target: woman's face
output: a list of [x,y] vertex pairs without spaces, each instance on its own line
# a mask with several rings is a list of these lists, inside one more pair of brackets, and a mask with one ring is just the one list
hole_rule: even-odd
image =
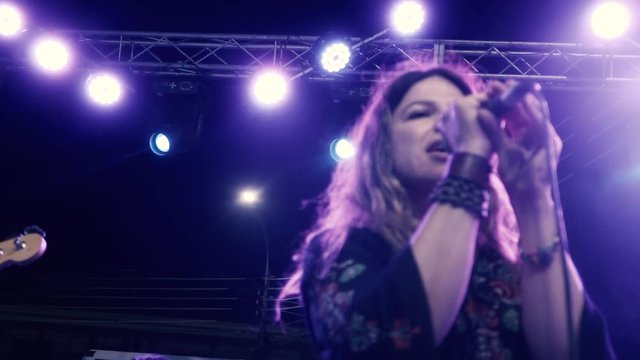
[[443,136],[436,130],[436,126],[443,116],[448,110],[453,101],[464,96],[461,90],[448,80],[436,75],[419,81],[410,88],[392,114],[391,129],[391,141],[393,168],[396,175],[407,189],[411,192],[430,191],[437,182],[443,177],[450,154],[445,150]]

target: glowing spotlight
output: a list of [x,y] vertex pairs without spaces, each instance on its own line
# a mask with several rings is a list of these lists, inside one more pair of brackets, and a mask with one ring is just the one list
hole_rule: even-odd
[[251,188],[246,188],[239,192],[237,200],[239,204],[246,206],[254,206],[260,202],[261,194],[259,190]]
[[611,1],[600,4],[593,12],[591,18],[591,25],[592,29],[597,36],[604,39],[613,39],[621,36],[629,29],[631,22],[631,13],[629,9],[625,4],[620,2]]
[[395,31],[402,35],[412,35],[422,28],[426,18],[426,12],[424,7],[420,2],[414,1],[401,1],[395,5],[392,11],[391,19],[392,25]]
[[268,106],[274,105],[282,101],[286,98],[288,91],[288,82],[283,74],[273,70],[267,70],[258,74],[255,79],[252,87],[254,99],[260,104]]
[[65,43],[58,39],[50,37],[37,39],[34,43],[32,50],[32,56],[33,60],[38,67],[47,72],[52,73],[60,72],[66,69],[70,62],[70,54],[68,48]]
[[12,37],[18,34],[23,28],[23,18],[19,10],[14,6],[10,4],[0,4],[0,36],[8,37]]
[[354,157],[356,153],[356,149],[349,139],[338,139],[333,141],[330,146],[330,152],[333,159],[337,162],[345,161]]
[[107,106],[112,105],[119,101],[123,92],[123,87],[119,79],[112,75],[104,73],[99,73],[97,74],[93,74],[89,76],[86,82],[86,91],[90,99],[97,104],[103,106]]
[[349,62],[351,54],[350,48],[344,43],[340,42],[336,42],[330,44],[326,46],[322,53],[321,58],[321,63],[323,68],[327,71],[332,73],[337,72],[345,68]]
[[153,153],[159,156],[164,156],[170,151],[171,147],[171,141],[168,135],[161,132],[152,134],[149,141],[149,146]]

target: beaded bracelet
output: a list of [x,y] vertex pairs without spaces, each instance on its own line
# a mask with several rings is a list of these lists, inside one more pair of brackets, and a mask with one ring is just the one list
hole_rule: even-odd
[[489,192],[484,188],[473,181],[455,176],[448,176],[435,187],[428,199],[429,204],[436,202],[449,204],[455,207],[461,207],[478,217],[484,217],[488,216],[488,206]]
[[481,156],[469,153],[455,153],[452,158],[448,171],[448,176],[436,186],[428,199],[429,204],[436,202],[449,204],[455,207],[461,207],[478,217],[484,217],[488,216],[488,204],[489,194],[488,190],[491,167],[487,159]]
[[538,271],[544,270],[548,268],[552,263],[554,254],[560,249],[560,239],[556,238],[554,242],[548,245],[542,246],[538,248],[537,252],[528,254],[523,252],[520,248],[520,259],[526,264],[530,266],[534,269]]

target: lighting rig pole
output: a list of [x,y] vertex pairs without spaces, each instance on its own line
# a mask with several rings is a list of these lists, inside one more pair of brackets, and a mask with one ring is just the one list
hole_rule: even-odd
[[270,270],[270,251],[269,240],[265,224],[258,210],[259,209],[254,209],[254,213],[260,226],[264,242],[265,254],[265,268],[264,272],[262,293],[259,299],[260,305],[260,321],[258,335],[258,344],[256,350],[257,358],[266,358],[269,352],[268,345],[268,341],[266,328],[267,322],[267,308],[269,304],[269,282],[271,277]]

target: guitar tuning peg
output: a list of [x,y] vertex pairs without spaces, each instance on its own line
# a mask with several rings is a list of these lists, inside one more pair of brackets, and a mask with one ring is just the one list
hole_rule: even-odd
[[20,237],[19,237],[14,240],[15,249],[18,250],[22,250],[26,248],[27,246],[26,242]]
[[40,228],[40,227],[33,225],[26,227],[23,233],[26,234],[38,234],[42,236],[42,237],[46,237],[46,235],[45,231]]

